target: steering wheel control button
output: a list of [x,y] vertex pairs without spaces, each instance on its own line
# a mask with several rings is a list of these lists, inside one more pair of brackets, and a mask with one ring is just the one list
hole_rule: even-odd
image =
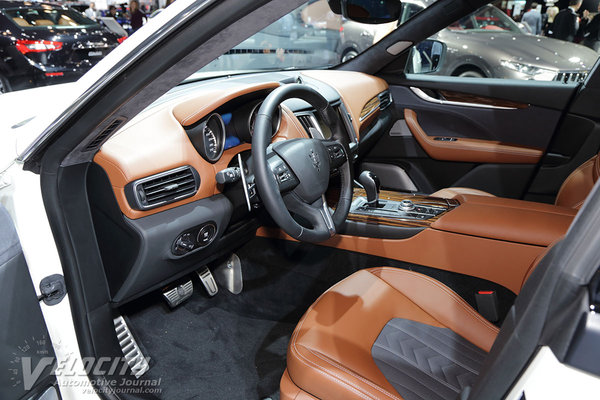
[[[411,211],[416,208],[415,207],[414,203],[410,200],[404,199],[406,200],[402,200],[399,205],[399,209],[405,211]],[[414,210],[417,211],[419,210]]]

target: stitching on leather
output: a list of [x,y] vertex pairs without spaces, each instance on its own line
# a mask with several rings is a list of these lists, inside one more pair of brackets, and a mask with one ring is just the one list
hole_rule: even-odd
[[444,285],[424,275],[416,273],[411,271],[399,270],[393,268],[385,267],[373,269],[370,271],[389,271],[396,274],[409,273],[420,279],[421,279],[437,287],[442,290],[453,300],[459,305],[470,315],[475,318],[478,322],[482,322],[484,326],[496,334],[498,333],[499,329],[494,326],[477,313],[470,307],[465,305],[464,300]]
[[338,375],[328,370],[316,363],[310,360],[300,353],[300,351],[296,348],[296,344],[294,340],[292,351],[296,354],[298,360],[307,366],[315,368],[317,372],[341,384],[344,384],[348,386],[350,390],[357,394],[361,399],[371,400],[377,399],[369,394],[362,391],[356,386],[350,382],[347,381]]
[[337,375],[330,371],[323,370],[323,367],[320,366],[307,358],[298,351],[296,341],[300,331],[308,315],[325,295],[332,290],[332,288],[353,277],[354,273],[326,291],[320,296],[315,301],[309,308],[301,319],[292,336],[290,343],[290,350],[295,354],[297,359],[305,365],[316,368],[317,372],[339,383],[347,385],[351,391],[355,392],[360,397],[367,400],[375,399],[368,394],[363,393],[360,389],[350,382],[347,382]]
[[332,360],[318,352],[316,352],[311,349],[307,348],[307,350],[320,359],[336,368],[341,370],[358,379],[366,384],[383,393],[394,399],[403,400],[371,381],[357,374],[351,370]]

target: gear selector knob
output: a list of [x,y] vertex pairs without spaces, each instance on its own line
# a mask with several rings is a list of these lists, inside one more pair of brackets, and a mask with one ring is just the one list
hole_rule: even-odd
[[378,203],[379,194],[380,188],[380,183],[379,179],[373,172],[364,170],[359,176],[358,181],[363,187],[366,192],[368,205],[373,207],[377,207]]

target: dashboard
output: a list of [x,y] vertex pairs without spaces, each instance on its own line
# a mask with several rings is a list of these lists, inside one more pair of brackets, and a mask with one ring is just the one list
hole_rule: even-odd
[[[250,151],[255,118],[262,102],[272,90],[287,83],[299,83],[310,85],[325,97],[337,113],[347,134],[342,140],[356,154],[363,134],[391,102],[387,84],[381,79],[361,73],[338,71],[304,71],[257,74],[216,79],[177,87],[124,126],[105,142],[94,158],[94,177],[88,185],[93,185],[98,196],[90,196],[97,235],[113,300],[120,304],[159,287],[198,266],[217,258],[256,231],[256,214],[261,208],[260,199],[254,186]],[[289,99],[282,103],[272,124],[272,142],[297,138],[330,139],[331,132],[308,103],[298,99]],[[130,244],[118,258],[111,253],[113,244],[126,239]]]

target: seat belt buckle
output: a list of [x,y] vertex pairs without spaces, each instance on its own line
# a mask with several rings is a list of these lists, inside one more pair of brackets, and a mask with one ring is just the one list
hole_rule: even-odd
[[478,312],[485,318],[489,321],[493,323],[498,321],[499,319],[498,301],[496,292],[491,290],[480,290],[475,294]]

